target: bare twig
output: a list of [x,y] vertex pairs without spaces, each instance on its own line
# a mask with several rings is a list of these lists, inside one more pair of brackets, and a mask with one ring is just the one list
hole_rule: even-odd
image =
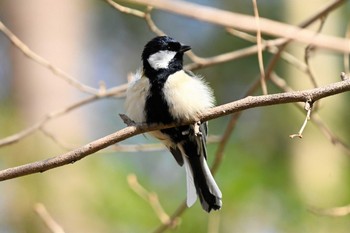
[[145,12],[144,12],[134,9],[123,6],[111,0],[106,0],[106,2],[119,11],[123,13],[129,14],[137,17],[144,18],[145,16]]
[[[191,59],[195,62],[187,65],[186,64],[185,69],[191,70],[195,70],[197,69],[206,67],[211,66],[236,59],[246,57],[257,53],[258,49],[257,45],[254,45],[249,47],[229,52],[206,58],[202,58],[196,57],[196,59]],[[274,39],[276,40],[271,40],[266,43],[267,44],[262,44],[262,49],[264,50],[270,46],[276,46],[280,44],[284,43],[284,40],[278,39]]]
[[15,35],[0,21],[0,32],[1,30],[15,46],[16,47],[26,56],[37,63],[45,67],[51,71],[52,73],[61,78],[69,84],[74,87],[83,92],[96,95],[99,94],[99,90],[88,86],[80,82],[75,78],[58,68],[42,57],[34,52]]
[[52,133],[45,129],[45,127],[40,127],[40,130],[46,137],[50,139],[57,145],[64,150],[68,151],[73,149],[75,148],[71,145],[67,145],[69,144],[62,141],[56,136]]
[[[304,59],[305,63],[307,67],[306,73],[307,73],[310,79],[312,84],[313,84],[313,87],[317,87],[318,86],[316,78],[311,68],[310,62],[310,58],[312,54],[315,50],[315,47],[311,45],[309,45],[305,48]],[[322,29],[324,25],[326,20],[326,16],[324,16],[320,18],[320,24],[317,30],[318,33],[321,32]]]
[[160,233],[165,231],[169,228],[171,228],[174,224],[178,224],[179,219],[179,215],[180,216],[184,213],[187,208],[186,203],[186,201],[183,201],[174,212],[173,215],[171,215],[169,223],[160,225],[160,226],[153,231],[153,233]]
[[219,233],[220,231],[219,232],[220,226],[220,212],[216,212],[210,215],[209,216],[208,224],[208,228],[207,232],[210,233]]
[[45,207],[42,203],[37,203],[34,207],[34,209],[35,211],[45,224],[49,230],[53,233],[64,233],[64,231],[62,227],[54,220]]
[[[346,73],[350,73],[350,53],[348,52],[349,53],[344,53],[344,60],[343,58],[344,66],[344,70]],[[350,39],[350,23],[348,23],[345,37],[349,39]]]
[[[173,127],[175,126],[175,124],[167,125],[156,125],[138,124],[134,126],[129,126],[114,133],[87,144],[81,147],[55,157],[44,160],[31,163],[16,167],[10,168],[0,171],[0,181],[14,178],[30,174],[42,172],[68,164],[73,163],[85,157],[109,146],[133,136],[150,131]],[[242,111],[248,109],[258,107],[296,102],[306,102],[308,99],[314,102],[322,98],[348,91],[350,90],[350,80],[346,80],[321,87],[307,90],[259,96],[252,96],[226,104],[209,109],[197,118],[203,122],[236,112]],[[182,125],[195,123],[195,121],[183,122]]]
[[123,6],[111,0],[105,0],[106,2],[119,11],[123,13],[124,13],[136,16],[136,17],[143,18],[147,24],[151,31],[152,31],[159,36],[165,35],[165,33],[158,28],[152,19],[151,14],[153,7],[149,6],[147,6],[147,8],[146,12],[141,11]]
[[256,36],[256,41],[258,49],[258,58],[260,73],[260,82],[262,90],[262,92],[264,95],[268,94],[265,77],[265,75],[262,52],[263,51],[262,46],[262,41],[260,27],[260,21],[257,3],[256,0],[253,0],[253,6],[255,19],[257,27]]
[[164,36],[165,34],[164,32],[157,27],[153,20],[151,16],[151,10],[152,12],[153,7],[148,6],[147,9],[146,13],[144,18],[151,31],[153,31],[156,35],[160,36]]
[[[147,202],[148,202],[156,214],[160,221],[164,224],[169,224],[170,222],[170,218],[166,212],[164,210],[159,201],[158,197],[156,193],[147,191],[144,187],[140,185],[135,174],[129,174],[127,178],[128,183],[130,188],[137,194]],[[175,228],[176,224],[172,226]]]
[[67,113],[82,106],[102,98],[115,97],[123,96],[127,87],[127,84],[124,84],[117,87],[109,89],[98,95],[91,96],[70,105],[59,110],[54,111],[45,115],[41,120],[29,127],[19,132],[12,135],[6,137],[0,140],[0,147],[13,144],[26,137],[38,130],[51,120]]
[[[301,61],[293,55],[283,50],[280,55],[283,60],[291,65],[296,68],[303,72],[307,72],[307,67],[304,62]],[[253,43],[256,43],[257,39],[256,37],[244,32],[242,32],[232,28],[226,28],[226,31],[232,35],[240,38]],[[262,49],[267,51],[273,54],[275,54],[279,53],[279,49],[278,45],[274,45],[269,42],[273,41],[275,40],[266,40],[262,39]],[[284,42],[279,39],[279,41]]]
[[308,210],[315,214],[320,215],[328,216],[333,217],[338,217],[345,216],[350,214],[350,205],[348,205],[344,206],[331,208],[321,209],[322,208],[311,207],[307,208],[310,209]]
[[304,108],[307,112],[304,122],[302,126],[297,134],[292,134],[288,137],[293,138],[297,137],[301,138],[304,136],[302,135],[305,128],[307,124],[307,123],[310,119],[312,108],[313,102],[311,101],[306,101],[305,104]]

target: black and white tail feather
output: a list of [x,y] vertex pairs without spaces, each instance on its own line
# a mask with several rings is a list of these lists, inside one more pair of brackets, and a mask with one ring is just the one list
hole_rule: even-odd
[[214,179],[208,166],[206,160],[207,159],[206,150],[207,123],[203,123],[200,127],[200,135],[196,135],[192,126],[191,127],[191,131],[189,134],[189,143],[197,149],[196,153],[190,149],[186,150],[183,145],[177,145],[181,153],[184,160],[184,164],[186,172],[187,186],[187,206],[192,206],[197,199],[197,194],[199,198],[203,209],[209,213],[212,209],[217,210],[221,208],[222,204],[221,197],[222,199],[222,194]]
[[[143,65],[143,69],[134,75],[134,79],[129,85],[127,92],[125,105],[128,116],[133,120],[137,122],[158,123],[166,124],[188,120],[193,120],[197,115],[202,113],[214,105],[214,99],[212,91],[202,79],[189,72],[182,69],[183,53],[191,48],[183,45],[171,38],[166,36],[156,37],[147,44],[142,54]],[[222,205],[222,194],[213,177],[207,164],[206,144],[207,130],[207,122],[199,124],[199,133],[196,132],[195,125],[186,125],[173,128],[150,132],[150,134],[160,140],[170,151],[179,165],[185,167],[187,184],[187,207],[194,205],[198,195],[203,209],[208,212],[220,209]]]

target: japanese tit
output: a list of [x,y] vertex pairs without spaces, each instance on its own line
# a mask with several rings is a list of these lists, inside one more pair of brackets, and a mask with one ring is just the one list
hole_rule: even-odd
[[[195,120],[196,116],[204,112],[209,108],[214,106],[214,99],[212,90],[208,86],[201,78],[188,71],[183,70],[183,56],[185,52],[191,49],[191,47],[180,43],[172,38],[165,36],[160,36],[154,38],[146,44],[142,53],[143,68],[134,75],[134,80],[130,82],[127,92],[125,106],[127,114],[134,122],[145,123],[169,124],[189,120]],[[155,131],[149,132],[149,134],[160,140],[170,151],[179,165],[185,167],[187,184],[187,206],[190,207],[195,203],[198,195],[203,209],[208,212],[220,209],[222,205],[222,194],[213,177],[207,164],[206,144],[207,128],[207,122],[199,124],[199,133],[195,125],[188,125]]]

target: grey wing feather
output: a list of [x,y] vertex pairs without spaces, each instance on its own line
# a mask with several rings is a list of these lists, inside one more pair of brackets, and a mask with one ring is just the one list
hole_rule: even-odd
[[201,140],[200,143],[197,144],[202,146],[200,146],[201,150],[203,150],[203,153],[199,153],[204,155],[205,159],[207,159],[206,142],[208,131],[208,124],[209,123],[205,122],[200,125],[200,131],[202,134],[202,136],[201,137],[197,137],[197,141],[199,139]]

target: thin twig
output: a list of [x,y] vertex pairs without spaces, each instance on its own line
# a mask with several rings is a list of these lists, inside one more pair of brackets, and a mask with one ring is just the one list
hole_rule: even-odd
[[[313,71],[312,71],[310,63],[310,58],[312,54],[315,50],[315,47],[311,45],[307,45],[309,46],[306,46],[304,54],[304,60],[307,67],[306,73],[307,73],[313,86],[313,87],[317,87],[318,85],[316,78]],[[325,16],[324,16],[320,18],[320,24],[317,30],[317,33],[320,33],[325,23],[327,17]]]
[[307,124],[307,123],[310,119],[312,108],[313,103],[310,101],[306,101],[305,104],[304,108],[307,112],[304,122],[302,126],[297,134],[291,134],[289,137],[293,139],[293,138],[297,137],[302,138],[303,136],[303,132]]
[[344,206],[331,208],[323,208],[325,209],[313,207],[309,207],[308,210],[315,214],[320,215],[328,216],[333,217],[338,217],[345,216],[350,214],[350,205],[348,205]]
[[163,36],[166,35],[163,31],[158,28],[154,22],[151,16],[151,12],[153,8],[154,7],[148,6],[147,9],[146,13],[144,17],[145,20],[151,31],[155,33],[155,34],[159,36]]
[[145,12],[141,11],[131,8],[123,6],[111,0],[105,0],[105,1],[117,10],[123,13],[128,14],[141,18],[143,18],[152,32],[153,32],[159,36],[165,35],[165,33],[157,27],[153,20],[151,16],[151,12],[153,8],[154,7],[148,6],[147,5],[147,9]]
[[[240,58],[246,57],[257,53],[258,49],[257,45],[253,45],[245,48],[229,52],[224,53],[211,57],[206,58],[194,57],[196,58],[191,57],[191,59],[195,62],[185,66],[185,69],[192,70],[194,70],[211,66]],[[270,46],[276,46],[280,44],[284,43],[284,40],[278,39],[273,40],[267,41],[267,43],[262,45],[263,50],[269,47]]]
[[209,215],[208,218],[209,218],[208,221],[208,228],[207,232],[210,233],[219,233],[220,231],[219,232],[220,226],[220,212],[216,212],[214,213]]
[[[152,192],[147,191],[142,185],[138,182],[137,177],[135,174],[130,174],[127,176],[127,180],[130,188],[137,194],[147,202],[148,202],[154,211],[161,222],[161,223],[165,224],[169,224],[170,223],[170,219],[169,215],[165,212],[159,201],[157,194]],[[176,225],[172,226],[175,227]]]
[[165,224],[162,224],[156,228],[153,232],[154,233],[161,233],[172,227],[174,224],[178,224],[179,219],[179,215],[180,216],[184,213],[187,208],[187,207],[185,199],[178,207],[174,212],[173,215],[171,215],[169,223]]
[[35,211],[45,224],[48,229],[53,233],[65,233],[63,229],[53,218],[49,213],[45,207],[42,203],[37,203],[34,207],[34,209]]
[[48,138],[50,139],[57,145],[64,150],[68,151],[73,149],[75,148],[71,145],[67,145],[69,144],[62,141],[56,136],[52,133],[48,131],[48,130],[44,128],[46,127],[40,127],[40,131]]
[[[343,58],[344,65],[344,69],[345,73],[350,73],[350,53],[344,53],[344,60]],[[345,37],[349,39],[350,39],[350,21],[347,26],[346,34]]]
[[4,34],[15,46],[17,48],[26,56],[32,60],[50,70],[53,74],[62,79],[72,86],[83,92],[90,94],[96,95],[99,94],[99,90],[88,86],[80,82],[75,78],[65,72],[59,68],[55,66],[45,59],[33,51],[25,44],[14,34],[0,21],[0,29]]
[[260,82],[262,90],[262,92],[264,95],[268,94],[266,82],[265,78],[265,74],[263,61],[263,57],[262,50],[263,52],[262,45],[262,41],[260,27],[260,22],[258,8],[256,0],[252,0],[253,4],[254,14],[257,27],[256,36],[256,41],[258,49],[258,59],[260,74]]
[[69,112],[99,99],[113,97],[118,97],[123,96],[127,87],[127,84],[124,84],[117,87],[112,88],[103,92],[98,95],[91,96],[84,99],[76,102],[70,105],[63,108],[46,114],[41,120],[27,128],[21,131],[7,137],[0,139],[0,147],[10,145],[17,142],[30,135],[38,130],[51,120],[63,115]]
[[[303,72],[306,72],[307,68],[307,67],[304,62],[301,61],[293,55],[283,50],[281,53],[281,58],[286,62]],[[257,39],[257,37],[241,31],[231,28],[226,28],[226,31],[232,35],[240,38],[253,43],[256,43]],[[273,54],[277,54],[279,50],[279,49],[278,45],[274,45],[269,42],[274,41],[272,40],[267,40],[261,39],[263,45],[262,49],[267,51]],[[279,40],[281,43],[285,41]]]
[[106,2],[119,11],[123,13],[132,15],[137,17],[144,18],[146,13],[138,10],[123,6],[111,0],[105,0]]

